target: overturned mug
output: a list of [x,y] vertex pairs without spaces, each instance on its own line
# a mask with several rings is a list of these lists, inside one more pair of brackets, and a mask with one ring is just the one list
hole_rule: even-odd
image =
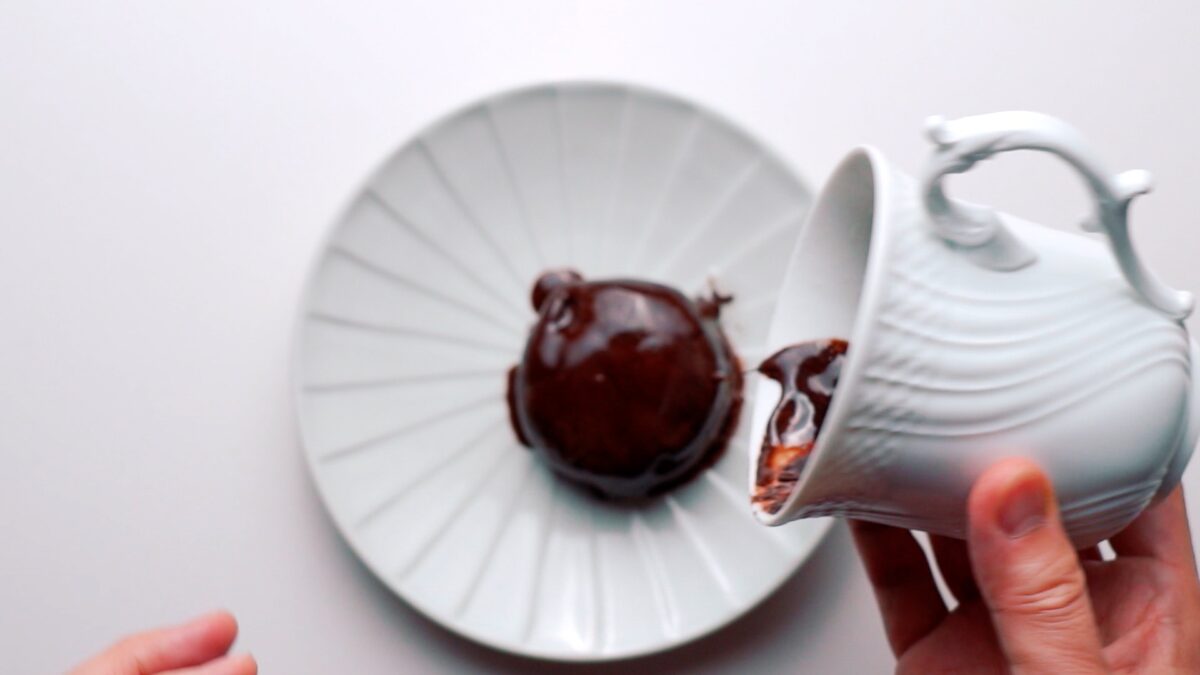
[[[1200,351],[1182,323],[1194,306],[1192,295],[1165,287],[1138,259],[1126,230],[1129,201],[1150,188],[1146,172],[1106,173],[1074,129],[1051,117],[1027,112],[1006,112],[948,121],[932,119],[928,131],[938,147],[921,181],[903,175],[873,148],[858,148],[842,162],[824,188],[797,242],[769,332],[768,347],[775,349],[807,340],[847,338],[850,346],[818,438],[786,500],[773,511],[754,506],[759,521],[773,526],[804,517],[838,515],[958,537],[965,536],[965,502],[972,483],[988,465],[1005,456],[1030,456],[1047,471],[1056,488],[1065,525],[1076,546],[1088,546],[1113,535],[1178,483],[1200,433],[1200,396],[1197,367]],[[1044,227],[944,196],[941,180],[999,152],[1031,148],[1059,155],[1080,173],[1096,200],[1096,214],[1084,226],[1107,234],[1108,243]],[[778,385],[763,378],[758,385],[752,429],[764,430],[778,396]],[[751,439],[751,467],[758,467],[761,442]]]

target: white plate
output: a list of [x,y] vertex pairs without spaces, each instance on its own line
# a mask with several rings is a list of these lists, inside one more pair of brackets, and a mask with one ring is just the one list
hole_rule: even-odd
[[602,660],[655,652],[701,636],[741,615],[778,587],[810,553],[827,529],[827,521],[806,521],[771,530],[753,521],[746,492],[746,424],[742,424],[721,461],[696,480],[641,509],[605,507],[560,483],[513,438],[504,400],[506,370],[516,362],[534,315],[527,296],[540,270],[569,264],[591,279],[627,275],[662,281],[695,295],[712,279],[736,300],[723,311],[723,326],[746,364],[757,363],[771,307],[811,195],[770,151],[724,120],[688,102],[644,89],[599,83],[532,87],[490,98],[455,113],[406,144],[379,169],[342,215],[312,273],[299,322],[293,379],[305,453],[326,505],[351,547],[385,584],[426,615],[462,635],[509,652],[565,660]]

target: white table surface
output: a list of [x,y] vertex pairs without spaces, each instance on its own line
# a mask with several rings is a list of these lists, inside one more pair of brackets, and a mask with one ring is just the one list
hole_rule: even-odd
[[[1175,285],[1200,291],[1197,135],[1200,46],[1194,2],[1004,2],[810,3],[546,2],[47,2],[0,2],[0,597],[0,670],[13,674],[57,672],[120,633],[221,605],[233,609],[243,624],[239,646],[253,651],[268,674],[556,671],[560,667],[508,657],[458,639],[415,614],[371,577],[343,545],[321,507],[301,461],[288,396],[288,341],[302,277],[333,214],[372,167],[398,143],[448,108],[503,87],[554,78],[619,79],[663,87],[723,111],[775,146],[815,188],[842,154],[857,143],[874,143],[901,165],[915,170],[928,150],[921,132],[923,117],[1027,107],[1063,116],[1084,129],[1115,169],[1153,169],[1159,191],[1138,203],[1133,222],[1145,258]],[[746,618],[707,640],[634,664],[657,671],[876,673],[892,669],[871,595],[841,526],[785,588]],[[1064,168],[1043,156],[1008,156],[956,182],[958,194],[1070,228],[1087,211],[1083,192]],[[1185,481],[1200,496],[1200,470],[1193,466]]]

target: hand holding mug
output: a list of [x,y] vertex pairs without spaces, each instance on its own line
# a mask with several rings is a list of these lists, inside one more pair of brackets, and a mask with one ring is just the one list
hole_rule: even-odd
[[923,551],[907,530],[857,521],[852,524],[855,540],[876,593],[888,639],[898,659],[897,673],[1017,673],[1200,672],[1200,590],[1181,488],[1141,514],[1130,526],[1110,540],[1117,558],[1105,562],[1094,547],[1076,553],[1064,531],[1051,485],[1040,468],[1026,459],[1008,459],[991,466],[975,483],[968,501],[968,541],[933,536],[931,540],[937,566],[958,604],[951,612],[942,601]]

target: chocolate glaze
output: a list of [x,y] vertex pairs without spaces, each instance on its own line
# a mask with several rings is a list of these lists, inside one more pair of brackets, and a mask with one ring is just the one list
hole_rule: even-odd
[[845,340],[831,339],[802,343],[784,348],[767,359],[759,366],[758,371],[781,384],[782,390],[780,400],[772,414],[765,433],[758,463],[753,503],[769,514],[777,513],[790,495],[816,442],[837,385],[848,344]]
[[508,400],[513,427],[522,443],[532,448],[560,475],[605,497],[622,499],[652,496],[686,481],[717,458],[734,429],[741,403],[742,377],[737,360],[716,323],[719,306],[730,299],[715,297],[706,303],[694,303],[670,287],[638,280],[583,281],[577,273],[568,270],[547,272],[536,283],[531,296],[539,313],[520,362],[509,374]]

